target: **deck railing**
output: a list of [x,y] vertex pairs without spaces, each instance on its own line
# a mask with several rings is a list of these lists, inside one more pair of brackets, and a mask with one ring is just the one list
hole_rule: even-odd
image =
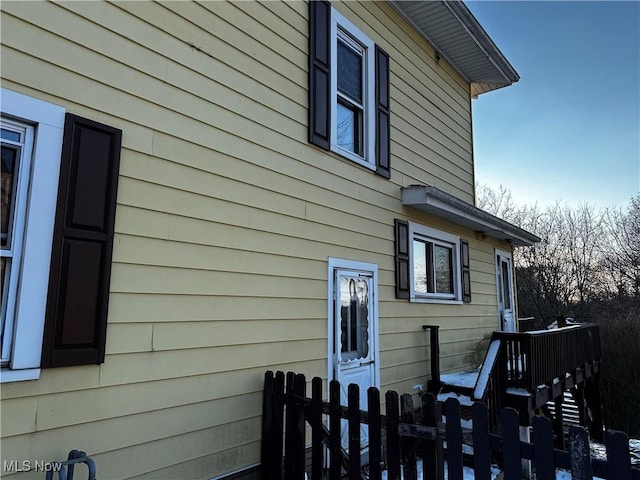
[[579,369],[591,368],[593,364],[600,361],[601,355],[599,329],[598,325],[591,324],[566,327],[559,329],[519,333],[503,332],[494,332],[492,339],[500,340],[502,344],[501,352],[502,360],[499,364],[502,376],[502,387],[522,388],[533,393],[539,385],[549,385],[556,379],[564,379],[566,375],[574,372]]

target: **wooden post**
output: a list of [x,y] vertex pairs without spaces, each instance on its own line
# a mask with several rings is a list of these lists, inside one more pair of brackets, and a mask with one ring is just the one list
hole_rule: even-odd
[[297,423],[296,414],[294,389],[295,377],[295,373],[290,371],[286,375],[285,404],[285,437],[284,476],[284,480],[296,480],[294,471],[296,452],[296,427]]
[[369,387],[367,392],[368,396],[369,430],[369,480],[381,480],[382,446],[382,440],[381,436],[382,430],[382,424],[380,412],[380,393],[378,389],[374,387]]
[[534,449],[534,462],[536,470],[536,478],[539,480],[555,480],[556,476],[554,462],[554,447],[552,425],[549,419],[541,417],[534,417],[533,421]]
[[305,418],[304,403],[306,396],[306,377],[302,374],[295,375],[293,392],[294,392],[293,404],[294,414],[294,433],[295,443],[293,451],[294,456],[293,475],[294,480],[305,480],[305,456],[306,436],[305,431],[306,423]]
[[453,398],[448,398],[445,403],[446,427],[447,452],[448,474],[449,480],[463,480],[463,467],[462,444],[462,432],[460,418],[460,406],[458,400]]
[[[414,438],[408,437],[402,437],[401,444],[402,462],[404,466],[404,480],[417,480],[417,476],[416,453],[415,448],[416,442]],[[412,424],[414,423],[414,413],[413,400],[411,395],[406,393],[400,397],[401,403],[401,420],[403,423]]]
[[[444,480],[444,462],[443,441],[441,436],[437,435],[435,440],[426,441],[425,451],[423,457],[423,472],[426,480]],[[422,396],[422,420],[424,425],[437,428],[441,420],[441,403],[437,402],[435,397],[432,393],[428,393]]]
[[271,451],[272,460],[271,461],[271,474],[270,478],[273,480],[282,480],[283,476],[283,436],[284,406],[284,399],[285,379],[284,372],[278,371],[275,376],[274,387],[272,423],[273,429]]
[[261,479],[268,480],[272,479],[271,472],[272,456],[271,451],[273,442],[272,438],[273,434],[273,391],[274,375],[272,371],[267,371],[265,374],[263,396],[262,425],[261,452]]
[[359,402],[360,396],[358,384],[353,383],[348,385],[348,451],[349,463],[348,476],[349,480],[360,480],[361,472],[361,447],[360,424],[360,409]]
[[521,463],[520,438],[519,433],[519,416],[517,411],[507,407],[500,412],[503,442],[503,456],[504,480],[522,480]]
[[329,400],[330,404],[329,409],[329,424],[330,428],[329,435],[329,451],[330,459],[329,474],[330,480],[340,480],[342,476],[341,473],[341,426],[340,403],[340,383],[336,380],[331,380],[329,387],[330,391],[329,396]]
[[581,427],[569,427],[568,444],[571,461],[571,474],[573,480],[592,480],[593,474],[591,462],[589,437],[586,430]]
[[312,430],[311,474],[311,480],[322,480],[323,453],[324,449],[322,441],[323,432],[322,411],[322,379],[319,377],[314,377],[312,381],[312,397],[310,407],[310,422]]
[[485,403],[475,402],[472,407],[473,428],[472,432],[473,446],[474,480],[491,480],[491,455],[489,443],[489,420],[488,409]]
[[394,391],[387,391],[385,395],[386,403],[387,437],[387,454],[388,480],[400,480],[401,476],[400,461],[400,439],[398,431],[399,415],[398,394]]
[[629,450],[629,440],[626,434],[622,432],[612,431],[607,431],[604,437],[607,454],[607,478],[619,480],[632,480],[632,475],[631,462]]
[[428,383],[428,391],[431,393],[437,394],[439,391],[441,383],[440,378],[440,366],[439,357],[440,353],[439,342],[439,326],[435,325],[423,325],[423,330],[429,329],[430,333],[430,349],[431,379]]

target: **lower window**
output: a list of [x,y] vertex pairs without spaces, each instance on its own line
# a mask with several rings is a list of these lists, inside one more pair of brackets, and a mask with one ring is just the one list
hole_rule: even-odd
[[41,357],[46,301],[63,133],[65,108],[8,90],[1,89],[1,160],[0,227],[0,284],[2,299],[0,334],[1,382],[38,378]]
[[411,261],[410,273],[411,299],[419,300],[461,301],[460,256],[460,241],[459,237],[422,225],[409,223],[410,240],[409,244],[410,248],[409,257]]

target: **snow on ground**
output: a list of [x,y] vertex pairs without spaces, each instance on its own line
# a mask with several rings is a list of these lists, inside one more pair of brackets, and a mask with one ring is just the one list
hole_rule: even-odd
[[[473,469],[465,466],[463,469],[463,476],[464,480],[474,480],[474,474]],[[423,476],[423,466],[422,459],[418,459],[416,463],[417,463],[417,478],[422,480]],[[491,479],[496,480],[501,472],[497,467],[491,465]],[[387,472],[386,470],[382,472],[382,480],[387,480]],[[445,465],[445,480],[449,479],[448,478],[448,472],[446,462]],[[401,478],[405,478],[403,474],[401,474]]]
[[[637,467],[640,467],[640,439],[629,439],[629,447],[631,460],[631,464]],[[592,441],[590,442],[591,452],[591,457],[595,459],[606,461],[606,450],[605,445]]]
[[[572,480],[572,476],[570,472],[562,469],[556,469],[556,480]],[[463,480],[474,480],[475,476],[472,468],[464,466],[463,469]],[[497,480],[503,477],[500,475],[502,474],[501,470],[496,466],[492,464],[491,469],[491,480]],[[422,459],[417,459],[417,479],[423,479],[423,468]],[[388,480],[387,472],[386,470],[382,472],[382,480]],[[448,472],[446,462],[445,463],[445,480],[448,480]],[[592,480],[604,480],[599,477],[594,476]],[[404,478],[403,473],[400,478]]]
[[[556,480],[572,480],[572,477],[571,472],[564,470],[560,469],[556,469]],[[593,476],[593,480],[604,480],[599,477]]]

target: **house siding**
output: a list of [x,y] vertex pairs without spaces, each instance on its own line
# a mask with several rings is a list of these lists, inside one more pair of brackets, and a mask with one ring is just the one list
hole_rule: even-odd
[[[327,257],[337,257],[378,264],[381,386],[411,393],[411,385],[427,382],[429,341],[421,325],[439,323],[443,369],[459,367],[474,341],[498,325],[493,248],[507,245],[476,240],[473,232],[401,206],[400,187],[417,183],[434,185],[472,204],[474,192],[469,85],[444,61],[436,62],[433,49],[385,2],[340,3],[335,6],[391,55],[391,180],[382,179],[366,169],[310,145],[307,140],[307,4],[302,2],[204,2],[31,3],[2,2],[2,87],[64,106],[69,111],[123,130],[105,364],[42,370],[40,380],[2,384],[2,460],[47,460],[63,458],[73,448],[85,450],[96,460],[99,478],[211,478],[259,462],[262,377],[266,369],[294,370],[327,378]],[[457,234],[470,242],[473,303],[463,305],[413,304],[394,298],[393,218],[407,219]],[[41,478],[41,473],[19,473],[15,478]]]

